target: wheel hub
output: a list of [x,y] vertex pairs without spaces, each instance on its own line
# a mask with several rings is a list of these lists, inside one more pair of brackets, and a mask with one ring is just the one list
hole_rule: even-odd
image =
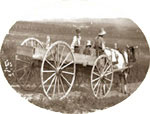
[[61,73],[61,70],[58,66],[56,69],[56,74],[58,77]]

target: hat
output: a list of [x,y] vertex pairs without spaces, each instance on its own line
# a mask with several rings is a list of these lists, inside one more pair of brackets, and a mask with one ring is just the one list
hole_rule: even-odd
[[105,35],[106,34],[106,30],[105,32],[104,28],[101,28],[100,33],[99,31],[98,35]]
[[91,46],[91,41],[89,40],[86,41],[86,46]]
[[76,28],[76,33],[81,33],[81,29],[80,28]]

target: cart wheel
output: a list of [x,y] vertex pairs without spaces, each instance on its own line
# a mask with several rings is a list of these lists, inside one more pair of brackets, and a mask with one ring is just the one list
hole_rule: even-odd
[[44,92],[49,99],[60,99],[60,100],[66,97],[70,91],[73,85],[75,78],[76,65],[75,64],[75,59],[70,47],[68,44],[62,41],[58,41],[54,43],[53,43],[49,48],[46,53],[43,60],[41,68],[41,79]]
[[106,55],[102,55],[98,57],[95,62],[92,69],[91,76],[91,87],[95,97],[100,98],[104,98],[109,92],[112,86],[113,78],[113,69],[111,59],[110,61]]
[[[40,71],[37,64],[37,61],[32,59],[32,58],[19,55],[16,55],[15,60],[15,75],[17,82],[22,89],[26,91],[32,91],[36,90],[37,86],[38,88],[40,84],[40,74],[39,70]],[[37,39],[33,38],[29,38],[25,40],[20,44],[23,45],[36,48],[36,47],[41,48],[43,48],[43,46],[41,42]]]

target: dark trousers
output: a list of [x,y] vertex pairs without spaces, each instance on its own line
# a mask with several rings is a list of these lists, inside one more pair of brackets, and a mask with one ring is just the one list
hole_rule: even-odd
[[80,49],[79,46],[74,46],[74,53],[80,53]]
[[96,55],[97,57],[103,54],[104,53],[104,49],[103,51],[101,47],[97,47],[99,48],[96,48]]

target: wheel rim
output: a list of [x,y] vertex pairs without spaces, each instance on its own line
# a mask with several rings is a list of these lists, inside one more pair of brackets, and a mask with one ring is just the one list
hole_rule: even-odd
[[49,99],[60,99],[60,100],[66,97],[70,91],[73,85],[75,78],[75,74],[76,68],[74,60],[74,56],[71,50],[69,45],[67,43],[60,41],[58,41],[56,42],[50,46],[45,55],[42,63],[41,72],[41,79],[44,92]]
[[29,39],[25,39],[21,44],[23,47],[23,45],[26,46],[37,48],[44,48],[40,40],[39,40],[35,38],[27,38]]
[[[36,90],[37,86],[38,88],[40,84],[40,80],[38,80],[40,76],[39,68],[37,68],[37,67],[34,60],[32,58],[19,55],[16,55],[15,60],[15,76],[16,78],[18,83],[22,89],[28,91],[32,91]],[[37,48],[43,48],[43,46],[41,42],[37,39],[33,38],[29,38],[25,40],[20,44],[23,46],[25,46]]]
[[91,76],[91,86],[93,93],[96,98],[103,98],[107,96],[107,95],[110,91],[112,86],[113,78],[113,72],[112,63],[108,58],[106,55],[102,55],[98,57],[95,62],[92,69]]

